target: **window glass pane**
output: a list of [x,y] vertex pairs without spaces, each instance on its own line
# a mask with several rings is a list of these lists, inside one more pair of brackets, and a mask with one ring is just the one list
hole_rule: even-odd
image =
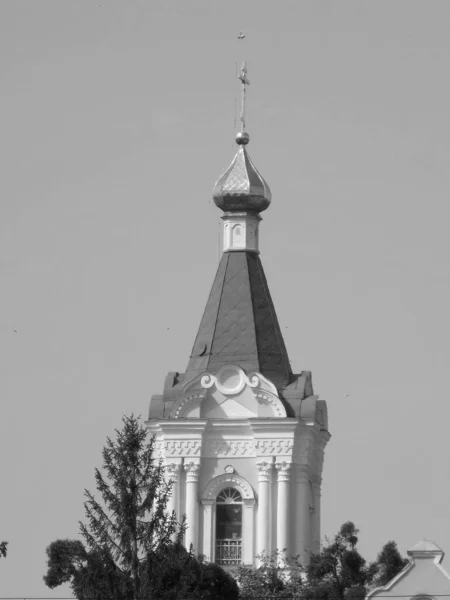
[[232,488],[225,488],[217,497],[216,502],[219,503],[234,503],[232,502],[238,503],[242,502],[242,498],[240,493],[236,489]]
[[242,534],[242,505],[236,504],[216,504],[216,539],[240,539]]

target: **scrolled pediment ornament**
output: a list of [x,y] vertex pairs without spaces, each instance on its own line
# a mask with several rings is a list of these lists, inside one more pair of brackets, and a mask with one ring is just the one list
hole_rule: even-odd
[[255,388],[260,384],[260,380],[257,374],[254,373],[249,376],[237,365],[224,365],[215,374],[207,373],[200,379],[200,384],[203,388],[208,389],[214,386],[224,395],[234,395],[240,393],[246,385],[251,388]]

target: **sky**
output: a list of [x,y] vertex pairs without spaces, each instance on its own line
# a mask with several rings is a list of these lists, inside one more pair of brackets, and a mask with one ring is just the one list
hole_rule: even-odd
[[0,5],[0,339],[0,508],[0,540],[9,540],[7,560],[0,559],[0,597],[70,597],[69,587],[50,590],[41,581],[46,569],[45,547],[56,538],[76,538],[83,513],[83,489],[94,489],[94,466],[100,466],[102,445],[127,413],[146,415],[151,394],[161,392],[167,371],[184,371],[218,263],[220,213],[211,200],[212,185],[234,157],[235,104],[239,91],[235,65],[246,58],[250,80],[246,126],[251,136],[250,155],[272,189],[272,204],[260,227],[261,256],[294,371],[312,370],[315,390],[328,404],[331,439],[326,449],[322,499],[322,536],[332,536],[343,522],[352,519],[360,530],[359,550],[371,561],[387,540],[396,540],[402,553],[425,537],[450,552],[450,474],[448,452],[448,378],[450,359],[449,197],[450,183],[450,3],[446,0],[276,0],[1,0]]

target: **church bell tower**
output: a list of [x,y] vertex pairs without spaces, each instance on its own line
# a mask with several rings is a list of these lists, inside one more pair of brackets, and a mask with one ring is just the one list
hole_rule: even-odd
[[223,212],[223,252],[197,333],[190,358],[184,373],[172,372],[166,377],[163,394],[151,397],[147,426],[156,439],[156,455],[164,461],[168,478],[174,482],[168,508],[187,518],[186,545],[222,566],[242,564],[254,565],[258,554],[278,549],[289,556],[299,554],[301,563],[307,565],[310,553],[320,549],[320,503],[324,449],[329,439],[326,402],[314,395],[310,371],[293,374],[259,254],[259,236],[260,214],[269,207],[271,200],[269,187],[250,159],[247,149],[250,139],[245,130],[245,95],[249,83],[244,62],[239,76],[242,86],[241,131],[236,135],[237,151],[231,164],[215,184],[213,194],[214,202]]

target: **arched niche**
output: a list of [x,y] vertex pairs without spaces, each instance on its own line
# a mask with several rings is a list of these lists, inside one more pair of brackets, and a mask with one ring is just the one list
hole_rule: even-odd
[[212,479],[205,487],[201,496],[201,500],[203,516],[203,554],[210,560],[215,561],[220,551],[216,544],[216,535],[217,499],[223,490],[230,488],[238,491],[242,499],[242,538],[239,544],[239,551],[240,561],[247,565],[252,565],[255,554],[254,535],[255,507],[256,509],[255,495],[252,486],[242,477],[235,473],[233,467],[228,466],[229,471]]
[[225,488],[236,488],[240,493],[243,500],[256,500],[252,486],[243,478],[235,473],[225,473],[214,478],[208,483],[203,492],[201,498],[203,500],[215,500],[218,494]]

